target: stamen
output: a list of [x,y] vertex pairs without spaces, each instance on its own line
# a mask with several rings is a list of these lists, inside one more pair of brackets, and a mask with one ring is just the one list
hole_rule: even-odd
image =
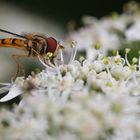
[[107,73],[111,82],[113,83],[112,75],[111,74],[108,67],[106,66]]
[[74,61],[77,53],[77,48],[75,46],[74,53],[72,59],[72,61]]
[[138,64],[139,72],[140,70],[140,51],[138,53],[139,55]]
[[61,64],[64,64],[64,57],[63,52],[64,51],[60,50],[60,54]]
[[55,67],[58,74],[59,79],[61,80],[62,78],[59,68],[59,67],[56,61],[54,60]]
[[71,46],[72,50],[70,59],[69,63],[70,63],[75,60],[75,59],[77,53],[76,42],[74,41],[72,41]]
[[130,51],[129,47],[128,49],[127,47],[125,50],[125,58],[126,64],[130,67],[131,66],[128,60],[128,55],[127,55]]
[[39,61],[44,65],[42,66],[45,66],[46,68],[50,68],[53,67],[51,68],[56,67],[49,61],[51,60],[46,60],[45,63],[39,55],[38,56]]

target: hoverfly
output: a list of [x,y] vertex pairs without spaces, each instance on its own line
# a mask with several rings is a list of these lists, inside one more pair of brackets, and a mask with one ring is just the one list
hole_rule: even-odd
[[[19,58],[28,57],[39,57],[43,59],[45,58],[47,53],[51,53],[52,54],[51,59],[51,61],[58,55],[59,49],[63,49],[64,47],[58,43],[56,39],[52,37],[48,37],[44,35],[38,34],[25,34],[21,35],[11,32],[10,32],[6,30],[0,29],[0,32],[3,32],[14,36],[16,37],[10,38],[6,38],[0,39],[0,47],[10,48],[14,48],[25,51],[27,53],[25,54],[13,54],[12,56],[14,59],[17,65],[17,68],[14,78],[14,80],[17,76],[21,67],[22,71],[22,72],[25,76],[25,72],[22,66],[19,62],[18,60]],[[48,64],[50,64],[49,62]]]

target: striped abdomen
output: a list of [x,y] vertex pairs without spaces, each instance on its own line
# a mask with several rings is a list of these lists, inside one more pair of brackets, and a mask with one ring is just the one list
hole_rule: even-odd
[[25,48],[26,45],[25,40],[16,38],[7,38],[3,39],[0,39],[0,47],[4,47],[13,48],[24,50],[26,50],[26,46]]

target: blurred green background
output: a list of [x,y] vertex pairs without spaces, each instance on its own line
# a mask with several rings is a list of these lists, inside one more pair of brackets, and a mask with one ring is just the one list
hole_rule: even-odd
[[[30,32],[43,33],[54,37],[61,41],[67,35],[68,31],[68,26],[70,22],[74,23],[76,29],[77,28],[81,26],[82,26],[81,20],[82,16],[87,15],[95,16],[95,17],[99,18],[103,16],[108,15],[112,12],[115,11],[119,13],[121,13],[123,8],[123,5],[128,2],[130,1],[128,0],[105,0],[107,1],[99,0],[61,0],[57,1],[51,0],[0,0],[0,28],[15,32],[19,34],[23,32]],[[13,49],[11,52],[11,49],[0,48],[0,65],[1,63],[0,72],[0,82],[6,82],[10,81],[15,72],[16,66],[15,62],[12,59],[11,54],[16,54],[23,53]],[[27,59],[26,58],[20,61],[22,62],[28,74],[36,68],[41,67],[40,63],[34,59]],[[5,34],[1,33],[0,34],[0,38],[8,37],[10,36]]]

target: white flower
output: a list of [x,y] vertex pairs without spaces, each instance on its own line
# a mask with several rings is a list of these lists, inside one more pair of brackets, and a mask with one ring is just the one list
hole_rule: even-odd
[[96,61],[96,59],[93,63],[93,67],[97,73],[103,71],[105,68],[105,66],[102,61]]
[[140,38],[140,33],[139,35],[140,29],[140,19],[139,19],[136,21],[135,22],[132,27],[125,32],[125,34],[128,40],[131,41],[139,40]]
[[129,77],[132,73],[131,69],[127,66],[118,65],[115,65],[111,68],[111,72],[112,76],[113,76],[117,79],[121,79],[119,80],[124,79],[125,79]]
[[22,92],[20,87],[16,85],[11,85],[13,86],[9,88],[9,90],[8,94],[4,96],[4,97],[0,99],[0,102],[5,102],[10,100],[22,94],[24,92]]
[[5,96],[0,99],[0,102],[5,102],[10,100],[22,94],[23,92],[20,86],[23,85],[23,80],[24,82],[23,77],[18,77],[20,78],[16,78],[18,79],[13,83],[12,84],[8,83],[6,84],[2,83],[0,84],[5,86],[1,88],[0,87],[0,91],[3,93],[8,91],[8,92]]
[[[82,140],[97,140],[101,139],[108,140],[126,140],[130,139],[135,140],[140,140],[140,106],[139,102],[140,96],[140,59],[133,58],[131,65],[126,57],[130,49],[126,49],[125,58],[122,58],[118,51],[114,51],[113,56],[107,56],[103,54],[110,48],[117,47],[119,43],[117,36],[110,32],[110,28],[115,28],[121,31],[126,31],[126,25],[129,21],[123,16],[114,18],[106,18],[99,20],[92,18],[87,20],[89,26],[77,32],[73,33],[75,38],[80,41],[79,47],[84,50],[86,45],[86,52],[92,54],[96,54],[96,56],[89,55],[87,59],[75,60],[77,50],[75,46],[74,40],[71,45],[72,49],[70,59],[66,62],[63,53],[60,54],[60,61],[54,58],[54,64],[48,66],[41,58],[39,58],[41,62],[46,68],[46,69],[37,74],[33,74],[25,79],[21,78],[17,78],[17,80],[11,84],[2,84],[6,86],[0,89],[0,94],[4,91],[9,91],[7,95],[0,99],[0,101],[7,101],[19,95],[22,95],[21,102],[10,110],[6,108],[0,108],[0,139],[9,140],[47,140]],[[97,42],[103,43],[102,46],[90,47]]]

